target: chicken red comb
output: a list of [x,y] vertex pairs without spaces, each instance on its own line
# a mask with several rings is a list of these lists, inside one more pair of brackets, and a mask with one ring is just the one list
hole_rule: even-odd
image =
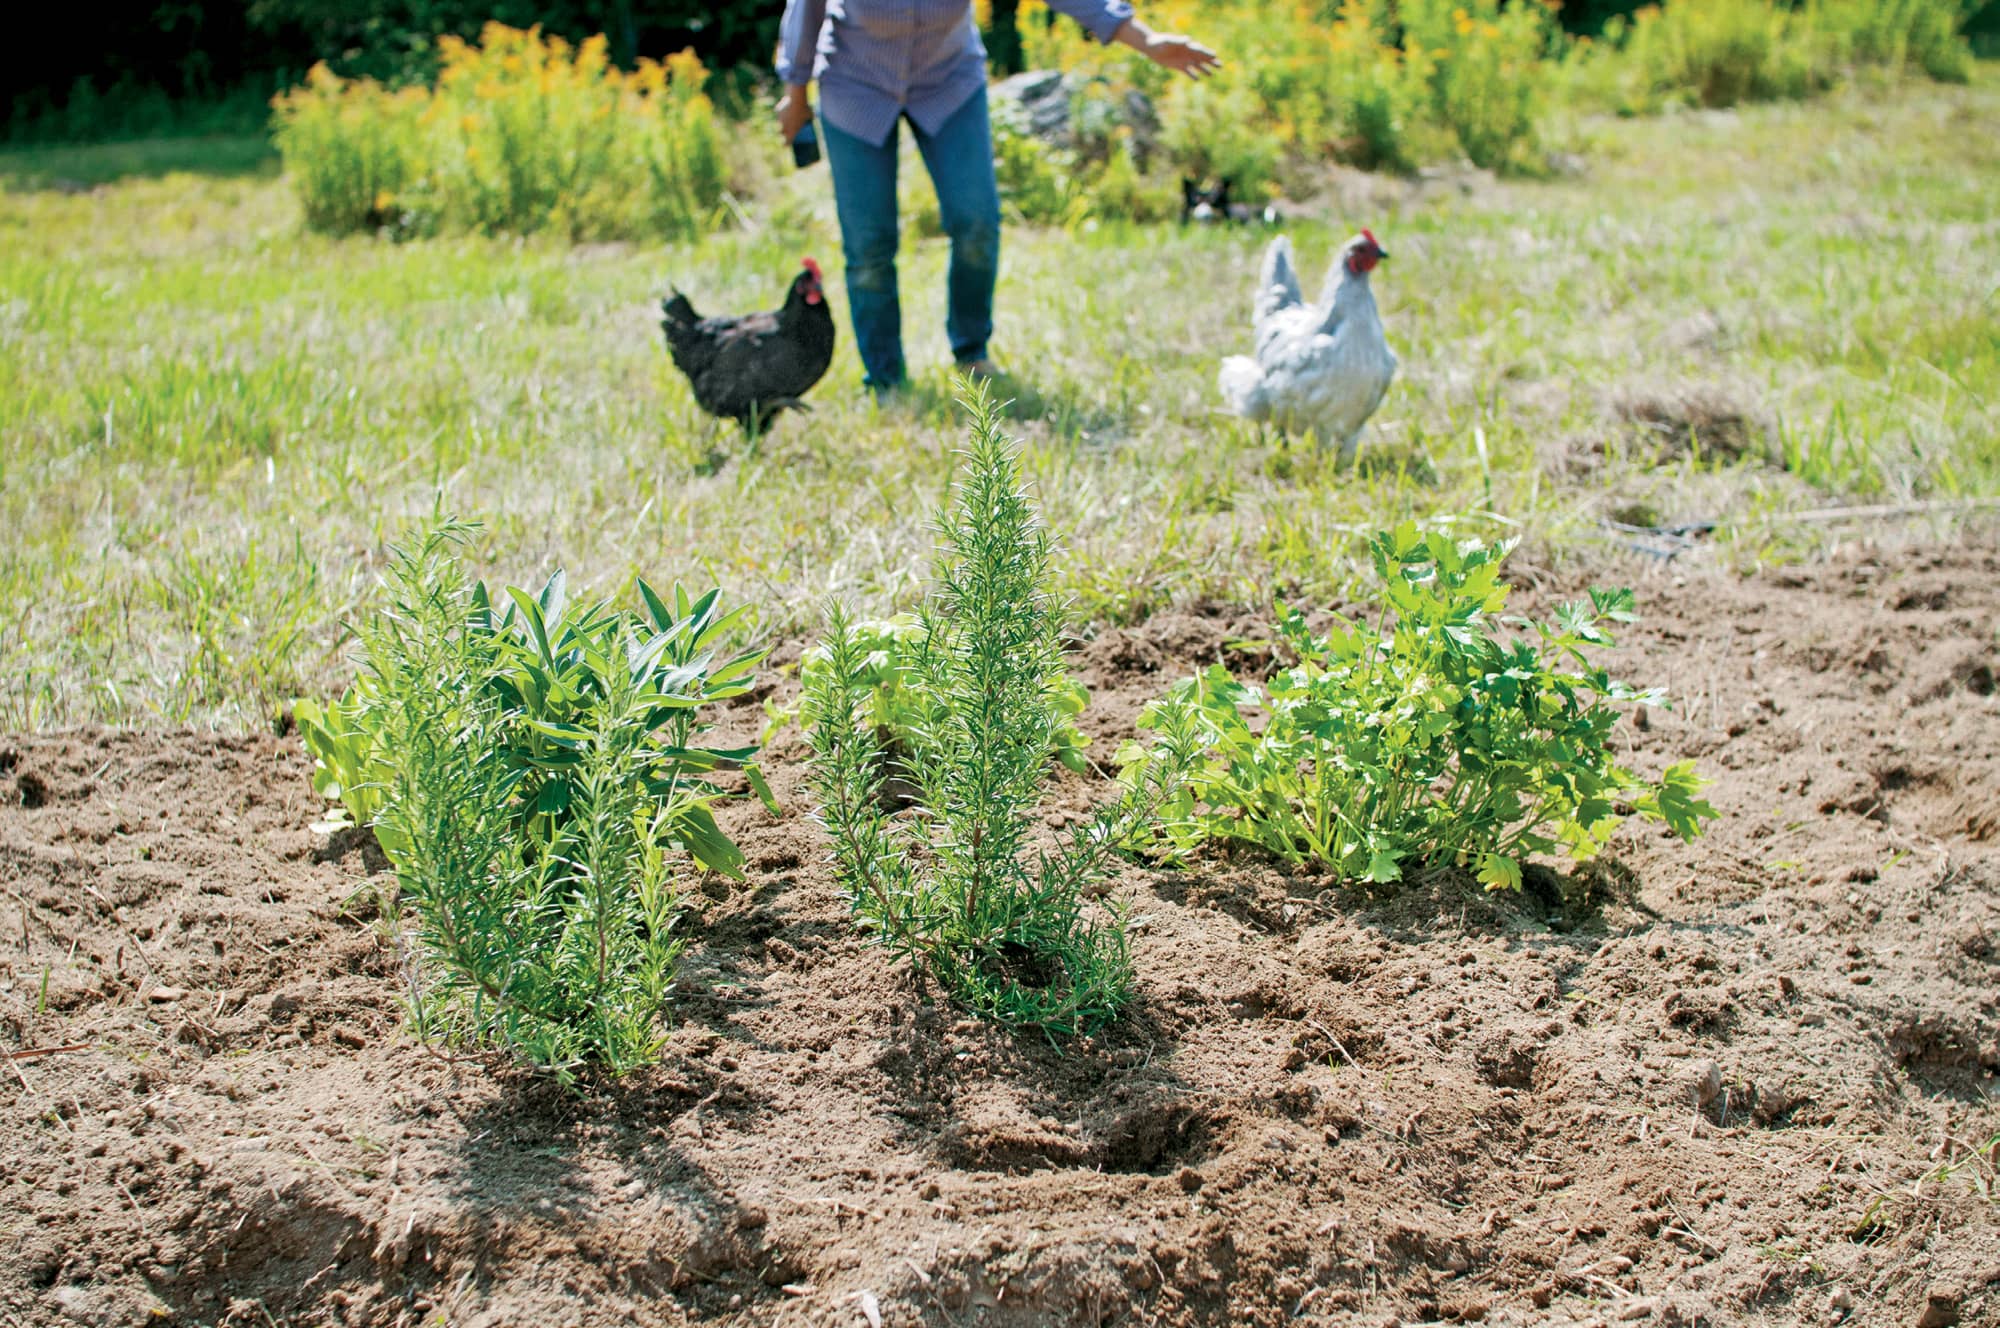
[[1371,247],[1379,249],[1380,247],[1379,243],[1376,239],[1371,230],[1364,228],[1361,231],[1361,235],[1368,243]]
[[823,274],[820,266],[813,257],[807,256],[802,259],[803,266],[812,276],[817,281],[823,281]]

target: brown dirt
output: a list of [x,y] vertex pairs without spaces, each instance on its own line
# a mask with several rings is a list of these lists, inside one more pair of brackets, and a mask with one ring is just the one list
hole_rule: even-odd
[[1698,451],[1716,460],[1735,461],[1760,449],[1771,430],[1744,398],[1719,383],[1688,382],[1666,386],[1629,387],[1613,396],[1610,407],[1613,416],[1635,429],[1641,450],[1660,464]]
[[[1179,873],[1131,868],[1120,885],[1138,913],[1139,1000],[1111,1033],[1063,1053],[923,1005],[907,979],[851,937],[805,810],[794,738],[771,756],[787,817],[734,809],[752,879],[695,892],[677,1027],[660,1068],[577,1100],[485,1061],[443,1059],[399,1034],[395,956],[370,916],[372,844],[315,834],[306,761],[291,740],[100,732],[0,739],[0,1093],[0,1320],[24,1323],[587,1324],[1275,1324],[1286,1321],[2000,1324],[2000,1209],[1972,1189],[1993,1176],[1969,1151],[1999,1134],[2000,990],[2000,558],[1991,548],[1869,556],[1742,581],[1629,566],[1648,617],[1616,654],[1623,675],[1673,690],[1678,711],[1617,732],[1641,768],[1698,757],[1726,819],[1694,847],[1630,826],[1605,864],[1495,899],[1448,875],[1377,900],[1241,859]],[[1102,753],[1168,679],[1221,651],[1245,621],[1194,613],[1104,633],[1079,651]],[[1071,779],[1057,793],[1067,812],[1102,790]]]

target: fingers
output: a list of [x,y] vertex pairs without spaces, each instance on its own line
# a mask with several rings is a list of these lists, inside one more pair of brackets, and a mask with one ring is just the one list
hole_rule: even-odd
[[1221,67],[1221,60],[1213,50],[1189,38],[1177,35],[1163,38],[1160,63],[1197,79],[1205,78]]
[[788,94],[776,103],[774,108],[782,141],[789,145],[811,119],[810,105]]

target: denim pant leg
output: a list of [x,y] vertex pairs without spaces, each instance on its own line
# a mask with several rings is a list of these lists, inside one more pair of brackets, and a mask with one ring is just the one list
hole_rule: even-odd
[[897,175],[899,128],[892,131],[886,145],[871,144],[822,120],[819,129],[833,181],[845,260],[846,286],[854,335],[869,387],[890,387],[902,383],[906,376],[900,329],[900,310],[896,258],[898,244]]
[[1000,250],[1000,209],[986,91],[983,87],[931,136],[918,130],[915,137],[939,198],[941,222],[951,242],[948,288],[947,333],[955,360],[961,365],[985,358],[992,329],[992,313]]

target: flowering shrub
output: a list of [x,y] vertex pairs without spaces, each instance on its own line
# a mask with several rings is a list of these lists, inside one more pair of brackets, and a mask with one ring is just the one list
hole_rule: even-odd
[[1367,166],[1409,167],[1462,155],[1496,168],[1516,163],[1533,143],[1547,56],[1556,49],[1557,29],[1552,8],[1540,0],[1507,6],[1492,0],[1293,0],[1225,6],[1193,0],[1171,0],[1148,11],[1153,26],[1192,32],[1233,58],[1203,82],[1172,79],[1155,67],[1106,54],[1069,27],[1028,23],[1024,45],[1028,63],[1124,80],[1155,98],[1169,168],[1189,175],[1232,179],[1240,196],[1253,197],[1281,185],[1285,163],[1336,158]]
[[312,229],[335,233],[386,227],[402,233],[453,230],[526,232],[553,230],[577,239],[691,235],[710,223],[719,205],[726,174],[722,130],[703,88],[708,74],[691,52],[639,63],[629,74],[612,67],[602,35],[573,46],[560,38],[489,22],[476,45],[448,35],[438,40],[441,69],[436,86],[388,89],[370,79],[346,80],[317,65],[304,85],[274,99],[276,141]]
[[1669,8],[1649,7],[1635,14],[1629,25],[1614,21],[1605,32],[1619,66],[1622,111],[1652,111],[1668,100],[1682,99],[1707,107],[1724,107],[1744,101],[1803,97],[1818,88],[1826,74],[1817,68],[1804,36],[1808,19],[1800,12],[1727,0],[1679,0]]
[[[1403,170],[1461,158],[1495,170],[1535,169],[1539,130],[1553,101],[1629,113],[1655,110],[1676,99],[1714,107],[1744,100],[1807,96],[1860,65],[1962,80],[1972,67],[1958,0],[1671,0],[1610,24],[1599,41],[1564,36],[1554,0],[1164,0],[1146,10],[1153,27],[1190,32],[1225,55],[1223,68],[1197,83],[1089,42],[1075,25],[1026,16],[1021,31],[1027,65],[1079,74],[1112,89],[1135,88],[1154,100],[1161,124],[1153,177],[1229,178],[1240,200],[1311,185],[1311,168],[1327,160]],[[1067,189],[1095,215],[1121,215],[1117,202],[1100,194],[1105,154],[1081,153],[1065,165]],[[1132,194],[1129,180],[1119,180],[1119,196]]]
[[1540,77],[1545,59],[1560,50],[1561,37],[1552,6],[1539,3],[1500,4],[1498,0],[1470,0],[1460,5],[1448,0],[1403,0],[1399,11],[1404,27],[1404,59],[1412,64],[1425,56],[1431,116],[1455,135],[1467,158],[1482,167],[1503,168],[1517,161],[1520,153],[1534,144],[1536,127],[1542,113],[1547,80]]
[[1811,10],[1823,43],[1835,63],[1879,65],[1900,73],[1914,68],[1933,78],[1953,82],[1967,82],[1974,66],[1971,47],[1961,32],[1969,10],[1979,8],[1952,0],[1820,0]]
[[420,87],[391,92],[371,80],[348,82],[335,77],[322,62],[311,70],[305,85],[274,99],[277,116],[276,140],[302,204],[307,226],[315,230],[338,234],[385,224],[389,207],[408,192],[422,170],[421,144],[429,97]]

